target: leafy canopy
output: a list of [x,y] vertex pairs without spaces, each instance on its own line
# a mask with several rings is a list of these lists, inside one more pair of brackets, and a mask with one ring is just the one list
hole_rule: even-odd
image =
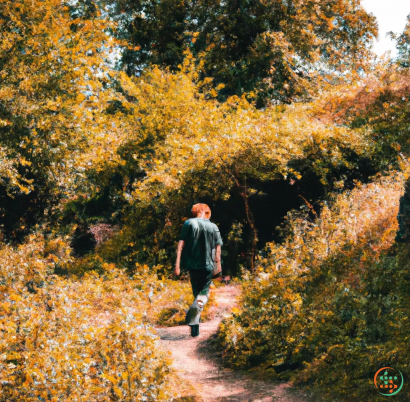
[[221,101],[229,96],[255,92],[260,107],[270,99],[286,103],[310,96],[320,77],[331,71],[341,71],[363,69],[369,56],[369,47],[377,32],[375,17],[366,13],[358,0],[280,0],[256,1],[252,0],[202,1],[148,0],[142,1],[112,0],[116,7],[113,15],[120,23],[120,36],[127,39],[133,46],[125,51],[122,61],[129,75],[134,75],[152,64],[177,70],[184,60],[184,50],[189,47],[197,60],[202,80],[212,80]]

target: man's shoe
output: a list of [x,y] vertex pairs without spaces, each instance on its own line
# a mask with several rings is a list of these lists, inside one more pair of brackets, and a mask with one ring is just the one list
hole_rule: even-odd
[[190,328],[191,326],[191,336],[194,337],[199,336],[199,324],[195,325],[191,325]]

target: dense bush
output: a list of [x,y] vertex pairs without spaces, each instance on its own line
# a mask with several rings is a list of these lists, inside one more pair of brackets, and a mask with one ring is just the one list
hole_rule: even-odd
[[[235,97],[222,104],[214,100],[206,100],[195,83],[197,73],[192,68],[192,62],[188,57],[182,73],[169,74],[155,68],[131,79],[123,74],[118,75],[118,82],[124,93],[121,106],[125,109],[122,125],[129,127],[122,134],[116,162],[91,156],[90,181],[96,190],[84,195],[89,205],[80,206],[79,198],[66,203],[92,219],[103,214],[106,203],[97,211],[90,207],[92,202],[95,207],[115,175],[121,176],[111,196],[112,203],[119,199],[127,200],[119,213],[121,229],[101,250],[107,260],[127,266],[132,270],[135,263],[147,263],[151,265],[164,265],[164,272],[169,272],[175,258],[176,243],[184,218],[189,218],[191,205],[196,202],[207,202],[213,211],[212,220],[221,225],[221,232],[227,242],[229,234],[239,222],[243,225],[240,248],[231,243],[225,259],[234,265],[228,268],[236,274],[240,266],[252,266],[257,247],[261,247],[275,235],[275,225],[279,223],[291,205],[297,207],[304,203],[303,198],[313,202],[326,196],[327,192],[344,186],[352,188],[354,179],[365,179],[376,171],[369,161],[370,149],[368,139],[360,132],[322,122],[315,117],[312,105],[294,105],[286,107],[270,107],[263,111],[256,109],[244,99]],[[281,207],[271,209],[273,201]]]
[[[100,262],[101,276],[94,270],[75,271],[82,279],[71,276],[64,279],[53,274],[56,265],[63,265],[69,273],[73,263],[70,250],[62,239],[46,240],[40,237],[33,237],[28,243],[16,249],[4,245],[0,252],[0,285],[2,297],[0,308],[0,379],[2,386],[0,392],[0,401],[106,401],[143,400],[147,401],[170,400],[177,391],[170,388],[174,375],[170,367],[169,356],[158,347],[158,337],[151,325],[163,317],[162,310],[172,304],[182,311],[187,307],[190,290],[187,282],[173,287],[173,280],[162,281],[145,266],[137,266],[135,276],[131,278],[111,264]],[[179,301],[182,296],[185,303]]]
[[403,176],[396,173],[336,197],[331,207],[325,206],[319,218],[313,221],[299,214],[290,214],[291,233],[283,245],[272,244],[259,258],[257,278],[245,286],[239,309],[221,324],[219,338],[227,364],[236,367],[257,367],[287,377],[293,373],[298,383],[313,384],[327,391],[332,398],[354,398],[362,401],[373,400],[376,394],[370,392],[374,373],[384,364],[398,367],[405,373],[409,373],[407,349],[403,347],[407,339],[408,289],[407,251],[402,251],[397,258],[385,254],[393,245],[397,228],[397,216],[400,197],[403,193]]

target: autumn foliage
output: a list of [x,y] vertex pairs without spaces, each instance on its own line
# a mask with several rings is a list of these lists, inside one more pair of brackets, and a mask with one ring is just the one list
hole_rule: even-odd
[[158,336],[151,325],[162,308],[156,301],[156,295],[166,284],[146,272],[147,268],[141,267],[140,276],[129,277],[113,266],[105,266],[106,275],[100,276],[95,272],[84,276],[81,281],[73,279],[64,279],[52,274],[56,264],[69,264],[68,247],[60,238],[50,241],[40,238],[32,238],[28,243],[15,250],[5,246],[1,251],[1,282],[2,302],[0,357],[1,400],[15,401],[60,400],[145,400],[149,401],[168,400],[174,395],[169,385],[172,378],[168,355],[158,349]]
[[[0,401],[171,401],[178,398],[180,381],[172,369],[170,356],[161,349],[154,326],[180,325],[193,296],[186,276],[178,281],[171,277],[179,232],[194,203],[207,203],[223,237],[222,270],[243,283],[242,300],[220,327],[218,339],[226,365],[236,368],[251,368],[319,391],[330,400],[374,400],[369,390],[374,372],[383,365],[393,365],[408,375],[409,256],[407,235],[410,231],[409,159],[409,25],[397,38],[399,58],[373,62],[369,43],[376,34],[375,18],[365,12],[358,0],[231,2],[118,1],[0,0],[0,329]],[[202,320],[212,317],[212,294]]]
[[[269,245],[258,261],[258,275],[245,289],[240,308],[221,325],[220,340],[225,348],[225,357],[229,364],[240,367],[250,367],[258,365],[274,373],[296,369],[298,382],[314,382],[328,390],[333,397],[352,395],[366,401],[372,372],[388,357],[407,371],[406,355],[395,354],[393,346],[402,341],[391,337],[395,331],[391,326],[391,318],[396,312],[391,290],[400,298],[405,296],[398,285],[404,273],[404,267],[390,265],[391,259],[385,253],[394,243],[397,227],[397,216],[400,197],[403,193],[403,177],[393,174],[379,179],[368,185],[360,186],[351,192],[337,197],[331,207],[325,206],[319,219],[313,222],[302,215],[290,215],[292,233],[283,245]],[[350,372],[349,376],[340,378],[342,369]],[[338,378],[338,388],[334,388],[332,384]],[[382,283],[389,277],[388,283]]]

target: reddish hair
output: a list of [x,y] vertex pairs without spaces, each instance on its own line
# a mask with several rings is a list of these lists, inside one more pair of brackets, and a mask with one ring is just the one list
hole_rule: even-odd
[[193,205],[192,209],[191,210],[193,216],[196,217],[203,212],[205,212],[205,218],[208,219],[211,215],[211,211],[208,205],[200,203]]

